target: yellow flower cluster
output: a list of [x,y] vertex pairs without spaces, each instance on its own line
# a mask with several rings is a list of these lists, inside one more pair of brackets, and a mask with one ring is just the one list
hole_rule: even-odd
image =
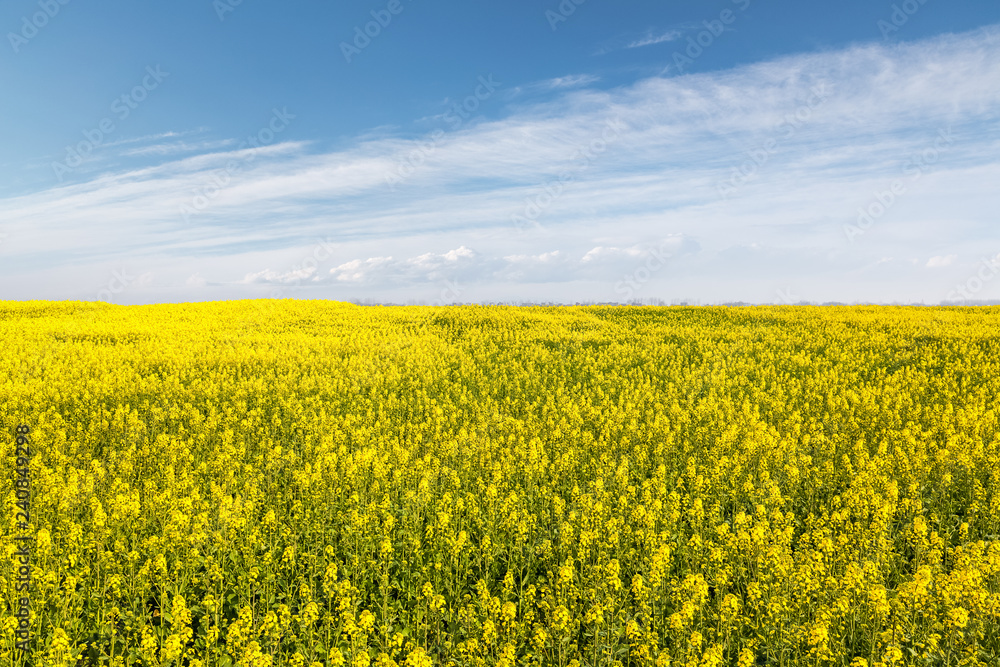
[[[1,523],[0,663],[16,666],[93,664],[153,667],[494,667],[629,667],[999,665],[1000,651],[1000,310],[992,308],[363,307],[327,302],[249,301],[133,307],[83,303],[0,303],[0,421],[8,435],[21,423],[31,425],[32,633],[36,649],[30,662],[15,650],[15,494]],[[14,437],[0,439],[3,461],[14,462]]]

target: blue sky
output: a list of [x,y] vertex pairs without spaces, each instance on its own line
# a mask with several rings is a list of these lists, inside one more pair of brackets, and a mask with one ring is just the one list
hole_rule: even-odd
[[268,297],[370,299],[401,302],[701,300],[788,303],[799,301],[887,302],[1000,299],[1000,187],[1000,5],[994,0],[823,3],[752,0],[705,2],[437,2],[410,0],[341,3],[184,0],[161,7],[150,3],[10,0],[0,10],[0,298],[104,300],[120,304]]

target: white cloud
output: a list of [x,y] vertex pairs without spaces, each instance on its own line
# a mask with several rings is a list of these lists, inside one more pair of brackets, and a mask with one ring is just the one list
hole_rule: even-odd
[[337,281],[357,283],[375,281],[380,270],[392,263],[393,257],[375,257],[365,260],[356,259],[340,265],[329,272]]
[[685,24],[673,29],[660,31],[649,30],[641,36],[619,36],[607,41],[598,50],[594,55],[602,55],[623,49],[633,49],[677,40],[684,34],[684,30],[679,28],[690,28],[698,24]]
[[313,278],[316,271],[316,267],[308,267],[284,272],[267,269],[257,272],[248,274],[239,282],[245,284],[266,284],[289,285],[299,284],[303,281]]
[[232,139],[222,140],[191,142],[180,141],[159,143],[121,151],[120,155],[130,157],[153,155],[167,155],[179,153],[204,152],[230,147],[237,142]]
[[105,147],[111,147],[128,144],[155,141],[159,141],[163,139],[168,139],[175,138],[191,134],[193,131],[179,132],[172,132],[159,133],[152,135],[147,135],[136,137],[130,137],[118,139],[114,141],[101,144]]
[[449,251],[442,256],[449,261],[458,261],[464,258],[474,258],[476,253],[470,249],[463,246],[457,249]]
[[539,81],[519,86],[505,88],[500,92],[503,98],[509,100],[515,99],[525,95],[535,95],[553,93],[561,93],[571,89],[582,88],[589,86],[601,80],[599,76],[591,74],[573,74]]
[[958,255],[952,254],[945,256],[935,256],[930,258],[925,265],[928,268],[941,268],[949,266],[956,260]]
[[586,86],[598,82],[601,78],[592,74],[579,74],[553,78],[541,83],[541,87],[551,89],[565,89]]
[[650,34],[645,37],[635,40],[627,44],[625,48],[637,48],[676,40],[683,34],[681,30],[670,30],[655,36]]
[[691,253],[696,245],[681,237],[672,237],[655,244],[638,244],[625,248],[598,246],[586,251],[559,249],[537,253],[519,253],[502,255],[479,251],[465,246],[439,253],[431,251],[399,260],[391,256],[355,258],[340,263],[328,270],[328,276],[316,272],[314,266],[283,271],[268,269],[249,274],[238,282],[242,284],[297,285],[317,283],[347,283],[366,286],[395,287],[456,281],[462,284],[564,282],[589,278],[611,281],[643,264],[649,258],[669,259],[676,253]]
[[531,264],[535,265],[540,264],[548,264],[560,261],[565,256],[557,250],[536,255],[513,255],[505,256],[504,259],[510,263],[516,265]]
[[633,257],[638,257],[642,251],[637,247],[626,249],[603,247],[599,246],[592,249],[585,254],[581,261],[585,263],[599,261],[609,256],[617,258],[623,255]]
[[464,246],[441,253],[428,252],[401,260],[389,256],[354,259],[340,264],[329,271],[331,278],[336,282],[386,286],[395,286],[438,281],[458,276],[464,277],[475,268],[480,259],[480,254]]

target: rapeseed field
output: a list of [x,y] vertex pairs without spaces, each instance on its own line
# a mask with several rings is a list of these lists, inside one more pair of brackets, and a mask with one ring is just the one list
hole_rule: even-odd
[[[364,307],[330,302],[281,300],[125,307],[75,302],[1,303],[0,410],[5,487],[0,574],[0,664],[21,666],[306,667],[551,666],[555,667],[1000,665],[1000,308],[798,307],[699,308],[605,307]],[[18,651],[17,539],[31,536],[30,651]],[[19,525],[14,479],[16,428],[30,427],[30,521]]]

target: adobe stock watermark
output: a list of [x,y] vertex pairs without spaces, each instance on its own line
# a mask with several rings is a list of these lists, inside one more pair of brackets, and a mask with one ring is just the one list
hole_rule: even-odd
[[782,132],[781,136],[769,138],[759,146],[747,152],[747,159],[738,167],[734,167],[728,180],[722,181],[717,186],[720,196],[725,199],[756,174],[778,150],[782,140],[789,140],[812,116],[813,112],[829,98],[829,93],[825,84],[821,83],[810,89],[810,98],[793,113],[786,114],[783,120],[775,129]]
[[39,0],[37,4],[41,11],[36,12],[29,16],[22,16],[21,29],[17,32],[8,32],[8,39],[15,54],[19,53],[21,48],[29,43],[32,39],[38,35],[39,31],[47,26],[51,20],[60,13],[62,7],[69,4],[70,0]]
[[631,274],[623,276],[622,280],[617,282],[614,289],[616,294],[623,296],[627,300],[632,299],[635,294],[647,283],[651,280],[654,274],[666,266],[668,259],[673,255],[665,250],[667,245],[665,241],[657,248],[649,248],[644,263],[634,269]]
[[170,74],[161,70],[161,65],[155,66],[147,66],[145,75],[139,84],[135,86],[128,92],[115,99],[110,106],[110,110],[114,117],[105,117],[94,128],[82,131],[84,139],[75,145],[66,147],[66,157],[62,162],[56,161],[51,165],[55,175],[61,183],[66,175],[81,165],[85,159],[111,135],[118,129],[114,118],[123,123]]
[[621,119],[607,120],[600,137],[593,140],[587,145],[580,148],[572,156],[571,161],[580,163],[573,167],[568,168],[559,173],[556,179],[542,184],[539,192],[526,198],[522,214],[511,214],[511,222],[519,232],[539,227],[538,219],[545,210],[565,192],[566,187],[578,177],[579,173],[590,167],[627,128]]
[[[434,152],[446,134],[443,129],[437,129],[430,134],[428,140],[420,143],[400,159],[395,169],[386,174],[385,180],[391,191],[395,192],[396,188],[416,172]],[[455,103],[444,115],[444,120],[449,123],[451,131],[456,131],[477,111],[482,103],[489,99],[502,84],[494,80],[492,72],[486,77],[480,76],[474,92],[459,103]]]
[[441,289],[439,297],[431,302],[431,306],[438,306],[453,305],[456,300],[460,297],[463,291],[456,280],[444,280],[445,287]]
[[209,182],[194,189],[194,194],[189,202],[180,205],[180,214],[188,224],[193,216],[207,209],[223,190],[231,185],[234,177],[243,171],[246,164],[254,161],[260,149],[273,143],[278,135],[287,128],[290,123],[296,116],[288,112],[286,107],[281,110],[274,108],[269,122],[254,134],[248,136],[237,148],[241,152],[250,149],[246,154],[229,159],[224,167],[211,172]]
[[400,0],[389,0],[384,9],[376,10],[371,10],[370,14],[373,19],[362,26],[355,26],[353,42],[342,41],[339,46],[348,64],[358,55],[371,44],[373,39],[377,38],[392,22],[394,16],[398,16],[405,8]]
[[991,258],[982,258],[978,270],[963,283],[956,285],[954,290],[949,292],[946,301],[958,301],[960,296],[962,300],[970,300],[984,288],[986,284],[992,280],[1000,271],[1000,253]]
[[213,0],[212,6],[215,10],[220,22],[225,20],[227,14],[234,12],[236,8],[242,4],[244,0]]
[[557,11],[549,10],[545,11],[545,17],[553,31],[557,30],[558,25],[568,20],[571,15],[574,14],[577,8],[586,2],[586,0],[562,0],[556,8]]
[[[874,192],[873,200],[866,206],[859,207],[856,224],[842,226],[848,242],[855,243],[855,238],[864,234],[893,207],[900,197],[908,191],[902,179],[894,179],[887,189]],[[936,163],[940,158],[953,144],[955,140],[950,127],[948,129],[939,131],[938,136],[932,145],[920,153],[912,155],[903,165],[903,174],[910,177],[911,182],[917,181],[929,167]]]
[[[724,33],[727,26],[732,25],[739,15],[731,9],[723,9],[717,19],[703,21],[704,30],[700,31],[697,35],[688,37],[687,46],[682,52],[676,50],[673,55],[674,66],[679,73],[683,73],[686,67],[690,66],[709,48],[714,44],[716,39]],[[751,4],[751,0],[731,0],[741,12],[746,10]]]
[[789,305],[793,305],[802,301],[799,296],[794,293],[791,287],[787,287],[783,290],[778,288],[775,293],[779,300],[778,304]]
[[152,273],[148,272],[138,276],[132,276],[127,273],[126,269],[123,268],[117,271],[112,271],[112,276],[105,288],[100,290],[97,295],[97,300],[110,303],[114,297],[122,293],[133,285],[146,286],[150,284],[152,280]]
[[881,32],[883,39],[887,39],[893,33],[898,32],[921,7],[926,4],[927,0],[904,0],[902,3],[890,5],[892,10],[888,20],[882,19],[877,21],[876,26]]

